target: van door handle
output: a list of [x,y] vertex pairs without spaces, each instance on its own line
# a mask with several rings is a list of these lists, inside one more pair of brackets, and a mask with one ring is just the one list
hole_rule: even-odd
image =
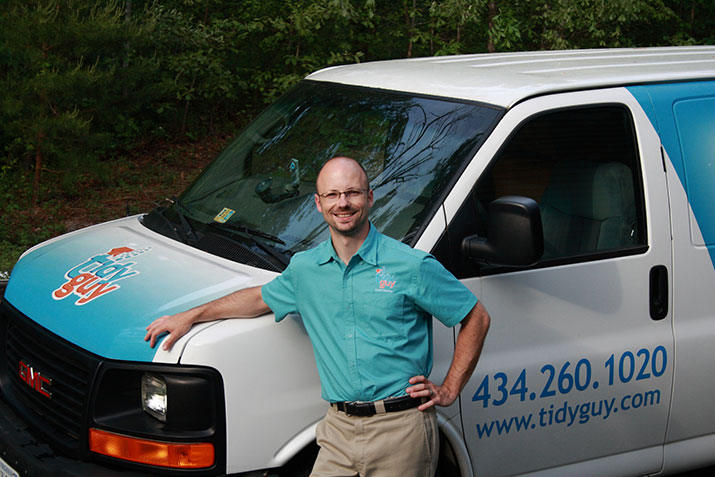
[[663,265],[658,265],[653,267],[650,271],[650,315],[653,320],[661,320],[667,316],[668,312],[668,273],[667,268]]

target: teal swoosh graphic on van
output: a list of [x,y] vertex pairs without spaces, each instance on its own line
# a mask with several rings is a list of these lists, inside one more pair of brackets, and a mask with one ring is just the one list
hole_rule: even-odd
[[715,208],[712,203],[712,195],[715,190],[715,80],[705,82],[694,82],[635,86],[627,88],[639,102],[661,137],[662,143],[682,184],[713,263],[715,266]]
[[132,361],[152,361],[156,352],[144,340],[147,324],[162,315],[176,313],[247,286],[253,278],[224,265],[208,254],[163,239],[139,224],[135,217],[93,227],[64,237],[30,251],[14,267],[5,295],[6,301],[41,326],[74,344],[104,358]]

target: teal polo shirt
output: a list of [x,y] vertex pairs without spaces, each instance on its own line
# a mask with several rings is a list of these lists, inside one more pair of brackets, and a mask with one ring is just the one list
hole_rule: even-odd
[[332,401],[372,401],[404,395],[411,376],[422,375],[428,376],[432,368],[432,315],[450,327],[460,322],[477,302],[477,298],[432,256],[379,233],[371,224],[369,234],[359,250],[346,266],[335,252],[330,238],[313,249],[295,254],[284,272],[262,288],[262,298],[275,314],[276,322],[295,312],[301,316],[312,343],[321,382],[323,400]]

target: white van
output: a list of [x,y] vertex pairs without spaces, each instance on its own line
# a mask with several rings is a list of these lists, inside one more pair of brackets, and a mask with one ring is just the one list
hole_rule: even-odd
[[[715,47],[517,53],[412,59],[333,67],[311,74],[252,122],[172,205],[64,235],[27,250],[13,270],[0,311],[0,389],[0,475],[129,475],[133,472],[174,475],[304,475],[315,454],[314,429],[328,407],[322,402],[312,349],[299,315],[276,325],[272,316],[198,324],[167,353],[144,342],[145,328],[155,317],[180,311],[240,288],[263,284],[282,271],[292,254],[320,243],[329,235],[313,200],[315,175],[323,161],[339,153],[359,159],[368,172],[375,197],[371,220],[382,232],[433,254],[484,302],[493,322],[477,369],[456,404],[438,410],[441,435],[440,476],[556,475],[663,475],[715,463]],[[449,366],[456,332],[434,322],[434,379],[439,381]]]

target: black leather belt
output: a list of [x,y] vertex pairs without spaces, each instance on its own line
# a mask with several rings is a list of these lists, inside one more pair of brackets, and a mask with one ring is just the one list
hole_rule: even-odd
[[422,403],[422,399],[414,398],[407,396],[403,396],[374,402],[333,402],[330,406],[351,416],[367,417],[383,413],[400,411],[410,409],[416,407]]

